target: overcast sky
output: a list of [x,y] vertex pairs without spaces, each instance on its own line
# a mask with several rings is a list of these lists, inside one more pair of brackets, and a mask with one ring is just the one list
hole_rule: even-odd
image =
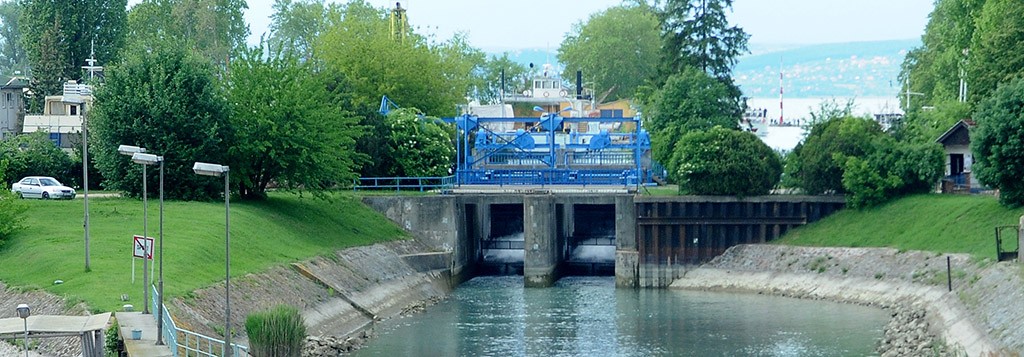
[[[803,44],[904,39],[918,39],[923,33],[927,18],[933,7],[933,0],[733,0],[733,10],[727,17],[751,35],[750,42],[758,44]],[[621,3],[621,0],[403,0],[401,5],[408,10],[409,20],[419,33],[433,33],[440,39],[446,39],[458,31],[468,32],[471,45],[488,51],[522,48],[547,48],[556,49],[572,24],[588,18],[591,14]],[[251,31],[250,43],[256,42],[261,34],[267,31],[273,0],[248,0],[249,10],[244,14]],[[367,0],[377,7],[393,7],[396,0]],[[130,6],[141,0],[129,0]]]

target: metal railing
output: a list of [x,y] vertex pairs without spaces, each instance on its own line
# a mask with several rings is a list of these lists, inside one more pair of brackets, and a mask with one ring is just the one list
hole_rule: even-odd
[[[174,356],[203,356],[212,357],[225,355],[224,344],[224,340],[218,339],[187,330],[178,328],[175,323],[171,315],[165,306],[161,306],[163,313],[164,341],[170,349]],[[247,346],[232,343],[232,356],[249,356],[249,351]],[[156,311],[159,297],[157,289],[153,286],[153,291],[151,304],[153,311]],[[153,314],[154,319],[159,319],[158,314]]]
[[358,178],[353,183],[353,190],[374,190],[415,191],[423,192],[434,190],[451,190],[455,185],[455,176],[446,176],[442,177],[378,177]]

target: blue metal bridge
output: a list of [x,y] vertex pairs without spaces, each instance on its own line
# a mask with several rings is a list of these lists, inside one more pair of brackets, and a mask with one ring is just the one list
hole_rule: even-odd
[[456,183],[468,185],[609,185],[636,186],[653,182],[650,167],[650,137],[643,128],[639,117],[564,117],[557,113],[545,113],[538,117],[482,117],[467,115],[443,119],[457,126],[457,139],[458,163],[455,175]]

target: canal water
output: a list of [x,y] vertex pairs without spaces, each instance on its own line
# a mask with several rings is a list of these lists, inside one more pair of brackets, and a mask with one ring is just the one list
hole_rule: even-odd
[[524,289],[522,276],[477,277],[459,286],[448,299],[422,313],[383,322],[376,328],[377,336],[355,355],[362,356],[860,356],[873,355],[889,315],[883,310],[861,306],[758,295],[683,291],[663,289],[615,289],[613,277],[571,277],[560,279],[553,288]]

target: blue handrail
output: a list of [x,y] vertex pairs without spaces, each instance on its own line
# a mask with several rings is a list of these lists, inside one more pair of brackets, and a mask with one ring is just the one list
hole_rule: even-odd
[[[224,340],[217,339],[187,330],[178,328],[166,307],[162,305],[164,321],[163,325],[164,329],[164,338],[165,342],[175,357],[184,352],[184,356],[202,356],[213,357],[225,355],[224,346]],[[232,356],[247,356],[249,351],[247,346],[232,343]],[[153,291],[151,305],[155,312],[159,297],[156,287],[153,287]],[[179,334],[183,336],[184,341],[179,344]],[[154,319],[159,318],[157,314],[153,314]]]
[[374,190],[415,191],[424,192],[426,191],[439,190],[443,193],[449,191],[455,187],[455,176],[445,176],[441,177],[369,177],[356,179],[353,183],[353,190]]

